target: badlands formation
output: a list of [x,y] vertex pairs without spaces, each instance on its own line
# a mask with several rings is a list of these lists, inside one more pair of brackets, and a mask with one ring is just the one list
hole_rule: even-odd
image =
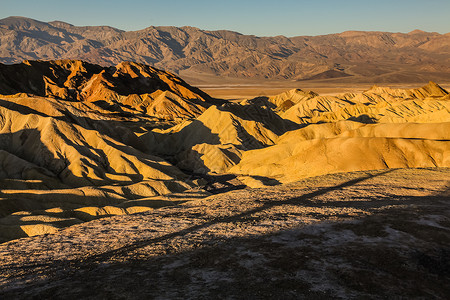
[[374,87],[362,93],[350,93],[334,96],[321,96],[315,92],[296,89],[274,96],[249,99],[237,103],[213,98],[174,75],[139,63],[124,62],[112,67],[103,67],[80,61],[62,60],[58,61],[28,61],[14,65],[0,65],[0,185],[0,238],[2,242],[22,237],[55,232],[59,229],[101,217],[134,213],[179,203],[238,187],[261,187],[294,182],[304,178],[334,173],[399,168],[425,168],[450,167],[450,94],[433,81],[420,88],[408,90]]
[[140,63],[126,62],[107,67],[76,60],[26,61],[20,64],[0,65],[0,298],[146,298],[150,297],[173,298],[325,298],[404,297],[445,298],[449,293],[449,239],[450,94],[433,81],[416,89],[397,89],[375,86],[361,93],[346,93],[332,96],[295,88],[274,96],[264,96],[237,101],[217,100],[172,74]]

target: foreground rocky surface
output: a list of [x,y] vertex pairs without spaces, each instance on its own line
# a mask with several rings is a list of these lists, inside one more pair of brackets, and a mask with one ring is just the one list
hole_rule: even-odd
[[0,245],[0,296],[5,299],[14,298],[83,298],[108,299],[131,298],[181,298],[185,299],[214,298],[272,298],[293,299],[304,297],[313,298],[378,298],[415,297],[444,299],[450,292],[450,169],[398,169],[337,174],[310,178],[294,183],[261,189],[243,189],[188,202],[184,204],[133,215],[112,217],[73,226],[51,234],[12,241]]

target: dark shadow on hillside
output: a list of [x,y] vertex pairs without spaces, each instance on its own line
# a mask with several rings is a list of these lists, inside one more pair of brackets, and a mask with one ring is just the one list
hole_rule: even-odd
[[34,114],[43,117],[49,117],[49,116],[34,109],[11,101],[0,99],[0,106],[17,112],[26,115],[30,114]]
[[251,177],[262,182],[263,183],[267,186],[274,186],[282,184],[281,182],[274,178],[266,177],[267,176],[262,176],[252,175]]
[[[52,64],[47,61],[29,61],[26,65],[25,63],[10,65],[6,65],[0,64],[0,77],[1,81],[0,90],[0,94],[5,94],[9,95],[19,93],[28,93],[39,96],[55,96],[53,93],[46,90],[46,84],[44,76],[47,78],[57,86],[68,93],[68,98],[65,100],[77,100],[77,95],[71,94],[68,88],[64,86],[64,83],[72,72],[69,68],[65,68],[60,65]],[[87,71],[76,75],[70,80],[73,82],[79,84],[83,83],[86,76],[90,78],[93,74],[101,72],[103,68],[99,66],[85,62],[83,62],[83,66]]]
[[268,96],[260,96],[256,97],[247,101],[249,103],[252,105],[255,105],[261,107],[267,107],[273,110],[276,110],[277,106],[277,105],[269,101],[268,102],[269,98]]
[[[65,160],[61,159],[55,159],[53,155],[41,141],[41,136],[39,131],[35,129],[23,129],[13,133],[6,133],[0,134],[0,150],[7,152],[7,159],[15,163],[13,168],[10,164],[10,168],[6,168],[6,162],[2,171],[3,179],[7,178],[16,179],[34,179],[38,180],[43,178],[51,180],[52,176],[56,179],[57,174],[61,173],[67,166]],[[24,171],[31,168],[35,169],[37,174],[35,178],[31,173],[19,172],[21,167]],[[20,177],[23,176],[27,176],[26,173],[33,177]]]
[[[51,61],[29,61],[26,63],[7,65],[0,64],[0,94],[9,95],[20,93],[26,93],[44,97],[50,97],[70,101],[79,101],[85,99],[83,89],[83,85],[97,75],[99,80],[105,81],[104,87],[123,96],[127,96],[135,94],[149,94],[159,90],[162,91],[171,91],[176,93],[165,80],[160,78],[160,72],[171,81],[191,91],[200,97],[184,100],[190,101],[204,107],[208,107],[212,104],[220,105],[225,102],[224,100],[214,99],[202,90],[191,86],[183,80],[170,73],[166,73],[157,69],[144,65],[137,66],[124,61],[127,66],[134,74],[133,75],[118,70],[117,66],[105,67],[81,61],[82,67],[73,77],[73,70],[79,66],[73,66],[71,62],[65,63],[54,63]],[[93,41],[89,41],[90,46],[95,49],[101,47],[100,43]],[[49,83],[51,88],[47,87]]]
[[[17,161],[15,168],[7,169],[3,170],[3,179],[34,179],[39,180],[45,178],[49,183],[52,188],[58,188],[70,186],[74,188],[84,186],[95,186],[104,185],[121,182],[108,179],[104,173],[127,176],[131,180],[123,183],[139,182],[144,178],[130,161],[128,161],[136,174],[121,173],[114,170],[110,167],[109,158],[102,149],[91,146],[81,138],[79,144],[71,140],[55,126],[54,130],[56,135],[63,140],[63,142],[74,150],[79,154],[84,165],[92,168],[100,180],[89,178],[80,178],[76,176],[68,169],[69,163],[66,157],[59,156],[50,151],[42,141],[41,133],[36,129],[24,129],[16,132],[0,134],[0,149],[10,154],[9,158]],[[158,168],[159,170],[166,171],[173,167],[158,164],[165,161],[158,157],[143,153],[133,147],[118,143],[117,144],[105,139],[104,141],[110,146],[128,155],[137,157],[140,162],[150,167]],[[17,172],[16,168],[21,167],[27,170],[33,167],[37,172],[37,177],[21,177],[26,173]],[[32,173],[28,172],[29,176],[33,176]],[[53,179],[55,186],[51,185]],[[125,161],[127,158],[122,157]]]
[[[5,216],[17,211],[30,210],[44,210],[50,208],[57,207],[58,201],[61,206],[77,208],[91,204],[102,205],[111,204],[112,200],[104,197],[94,197],[82,195],[69,195],[54,193],[33,194],[31,188],[38,185],[41,190],[64,189],[111,183],[106,180],[102,181],[76,177],[68,168],[68,163],[64,157],[58,158],[42,143],[40,132],[35,129],[24,129],[16,132],[0,134],[0,150],[5,151],[10,162],[10,168],[6,168],[8,163],[4,163],[2,174],[3,180],[9,180],[13,182],[3,181],[7,186],[0,187],[0,215]],[[61,135],[67,144],[77,149],[84,155],[95,159],[107,169],[108,163],[106,156],[101,149],[92,149],[78,145]],[[9,186],[24,191],[23,193],[2,193],[2,189]],[[28,187],[26,180],[39,181],[43,184],[33,183]],[[22,181],[14,185],[14,180]],[[91,164],[88,160],[85,164]],[[61,178],[64,173],[65,179]]]
[[64,193],[64,190],[58,190],[59,192],[40,193],[34,195],[32,194],[33,190],[28,190],[28,191],[21,193],[8,194],[0,193],[0,210],[1,212],[0,217],[3,217],[19,211],[36,211],[49,209],[57,207],[63,207],[68,210],[73,209],[77,209],[83,207],[93,206],[100,207],[110,205],[118,206],[125,200],[120,200],[106,197],[105,195],[101,196],[87,196],[80,193],[78,194]]
[[218,194],[227,192],[246,188],[247,186],[238,180],[236,175],[232,174],[219,174],[217,175],[211,174],[201,176],[208,182],[204,189],[213,194]]
[[91,103],[105,110],[110,111],[114,113],[118,116],[126,118],[128,117],[132,117],[135,115],[132,113],[124,110],[123,108],[126,108],[130,110],[134,110],[134,108],[128,105],[121,103],[120,104],[116,102],[109,102],[105,100],[96,100],[98,101],[94,101]]
[[[101,118],[97,119],[81,116],[74,116],[70,111],[60,111],[64,116],[50,116],[34,109],[14,102],[0,99],[0,106],[1,106],[24,115],[33,114],[46,118],[50,118],[65,122],[71,126],[76,125],[88,130],[97,130],[100,134],[105,135],[123,143],[131,146],[143,152],[146,152],[146,147],[139,140],[135,134],[128,126],[130,122],[128,122],[120,118],[133,117],[132,113],[124,112],[120,107],[112,106],[119,113],[108,117],[112,117],[108,119]],[[132,125],[136,122],[136,127],[140,126],[139,122],[135,121]]]
[[376,124],[377,122],[377,120],[375,118],[371,117],[370,116],[366,114],[362,114],[357,117],[353,116],[347,119],[347,120],[361,123],[366,124]]
[[229,103],[216,107],[220,110],[229,112],[240,118],[244,120],[257,122],[263,124],[263,126],[278,135],[280,135],[288,131],[296,129],[301,128],[301,125],[289,120],[283,119],[278,115],[269,107],[254,105],[243,105],[232,103]]
[[[162,144],[165,147],[157,146],[155,150],[156,153],[164,157],[170,157],[183,151],[190,149],[194,146],[200,144],[205,143],[213,145],[218,145],[222,143],[218,134],[214,133],[199,120],[195,119],[188,125],[183,128],[179,131],[171,134],[164,134],[152,131],[144,134],[142,138],[150,143]],[[177,140],[177,138],[183,141],[183,143],[174,143],[173,145],[166,143],[172,139]]]
[[[210,173],[206,174],[202,173],[192,173],[192,177],[198,177],[203,179],[207,182],[203,188],[205,190],[213,194],[219,194],[242,189],[248,188],[248,186],[239,180],[237,175],[233,174],[214,174]],[[274,186],[282,184],[277,179],[261,176],[250,176],[257,180],[262,182],[266,186]]]
[[[168,84],[159,78],[157,74],[154,74],[150,77],[144,76],[139,69],[139,68],[133,65],[128,66],[138,77],[133,77],[129,74],[120,72],[116,74],[117,68],[113,66],[105,69],[104,78],[113,84],[109,88],[121,95],[141,94],[152,93],[158,90],[165,91],[173,91]],[[167,72],[169,79],[194,92],[207,101],[214,101],[214,99],[206,93],[197,88],[191,86],[183,80]],[[142,65],[143,72],[153,73],[152,67]],[[207,104],[207,103],[200,101],[201,104]],[[114,72],[116,76],[113,76]],[[188,100],[194,100],[193,98]]]

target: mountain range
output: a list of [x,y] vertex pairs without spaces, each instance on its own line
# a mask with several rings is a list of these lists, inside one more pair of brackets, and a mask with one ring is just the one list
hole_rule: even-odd
[[224,77],[287,80],[332,80],[346,83],[351,82],[421,82],[431,80],[443,82],[450,78],[450,33],[442,34],[417,30],[407,33],[350,31],[341,33],[317,36],[276,37],[258,37],[225,30],[209,31],[191,27],[150,27],[136,31],[125,31],[106,26],[91,26],[79,27],[60,21],[44,22],[22,17],[8,17],[0,21],[0,62],[6,64],[19,63],[25,60],[79,59],[106,67],[115,65],[124,61],[132,61],[149,65],[191,78]]

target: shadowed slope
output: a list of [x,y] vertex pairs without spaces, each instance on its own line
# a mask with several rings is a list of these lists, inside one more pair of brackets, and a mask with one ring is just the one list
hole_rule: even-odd
[[142,137],[152,150],[157,153],[173,156],[180,168],[198,173],[215,172],[219,173],[226,172],[229,167],[239,162],[242,152],[247,150],[263,148],[269,145],[273,145],[278,137],[288,130],[295,128],[295,124],[281,118],[269,108],[256,105],[225,104],[220,106],[212,106],[194,121],[188,121],[163,132],[155,130]]
[[427,167],[450,167],[450,104],[448,92],[435,83],[431,82],[422,88],[407,90],[376,87],[360,94],[350,93],[338,96],[318,96],[297,98],[305,92],[294,91],[274,97],[280,105],[291,99],[297,103],[284,112],[278,109],[281,116],[297,123],[310,124],[303,128],[291,131],[283,135],[276,141],[276,145],[243,153],[241,162],[228,171],[240,174],[273,178],[283,182],[292,182],[301,178],[337,172],[394,168]]
[[[450,123],[443,123],[441,126],[442,130],[438,140],[434,139],[426,134],[424,138],[413,138],[414,134],[393,138],[389,137],[390,127],[374,128],[377,134],[383,137],[378,137],[370,130],[365,132],[367,137],[361,137],[356,132],[355,137],[339,137],[324,139],[316,139],[300,141],[291,133],[291,142],[284,139],[284,143],[259,150],[254,150],[245,152],[239,164],[231,168],[229,172],[274,178],[282,182],[293,182],[302,178],[332,173],[362,170],[372,170],[393,168],[432,167],[450,167],[450,153],[449,149],[450,141]],[[423,132],[433,132],[437,126],[426,124],[411,124],[410,132],[414,133],[416,128]],[[380,125],[365,125],[369,126],[382,126]]]
[[348,93],[336,96],[321,96],[313,92],[306,92],[299,89],[295,89],[272,97],[260,97],[250,100],[246,100],[242,103],[262,104],[266,105],[278,112],[281,117],[299,124],[309,124],[325,122],[332,122],[349,119],[364,122],[395,122],[434,122],[445,121],[448,116],[449,109],[449,93],[437,84],[430,81],[427,85],[417,89],[394,89],[375,86],[369,90],[362,93]]
[[177,168],[161,158],[144,152],[146,148],[136,135],[133,123],[142,123],[147,120],[131,116],[124,120],[122,116],[111,111],[104,110],[89,102],[69,102],[50,98],[28,97],[10,97],[0,100],[0,240],[7,240],[25,236],[54,232],[58,229],[102,216],[133,213],[161,206],[172,205],[177,202],[156,198],[162,195],[185,192],[196,186],[189,177]]

